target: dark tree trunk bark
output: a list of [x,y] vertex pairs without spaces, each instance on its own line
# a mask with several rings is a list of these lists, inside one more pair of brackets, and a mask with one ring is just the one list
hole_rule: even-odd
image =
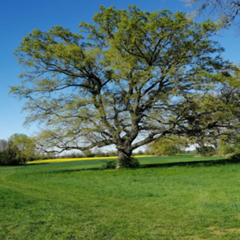
[[137,160],[131,157],[132,151],[131,149],[118,149],[118,158],[117,167],[116,167],[117,169],[122,168],[134,168],[139,166],[139,164]]

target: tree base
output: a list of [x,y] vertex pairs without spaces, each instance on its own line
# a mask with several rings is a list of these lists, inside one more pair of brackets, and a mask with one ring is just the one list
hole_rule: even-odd
[[116,169],[123,168],[138,168],[140,165],[138,160],[134,158],[130,158],[132,157],[128,158],[124,158],[118,159],[118,163]]

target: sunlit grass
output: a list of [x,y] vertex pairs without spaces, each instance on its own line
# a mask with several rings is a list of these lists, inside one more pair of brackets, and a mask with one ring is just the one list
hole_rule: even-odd
[[181,239],[211,239],[209,240],[239,239],[240,229],[239,225],[240,219],[240,164],[225,160],[219,157],[197,158],[190,154],[171,157],[147,157],[139,159],[142,168],[136,169],[103,170],[102,165],[105,159],[86,161],[74,161],[34,165],[27,164],[23,166],[5,167],[0,167],[0,239],[50,239],[55,240],[64,239],[107,239],[124,240],[128,239],[137,240],[141,239],[152,240],[162,239],[166,240]]

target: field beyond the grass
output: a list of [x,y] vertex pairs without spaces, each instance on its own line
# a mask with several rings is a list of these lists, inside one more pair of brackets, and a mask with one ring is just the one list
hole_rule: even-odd
[[[27,164],[33,164],[46,163],[50,163],[65,162],[78,161],[95,160],[111,160],[119,158],[116,156],[112,156],[110,157],[88,157],[84,158],[86,157],[80,158],[68,158],[52,159],[39,160],[31,161],[27,162]],[[148,157],[153,157],[153,155],[142,155],[138,156],[134,156],[135,158]]]
[[0,167],[0,239],[50,239],[62,240],[69,239],[105,239],[124,240],[133,239],[140,240],[167,239],[171,240],[188,239],[240,239],[240,161],[226,160],[220,157],[202,158],[189,154],[170,157],[139,157],[141,168],[137,169],[103,170],[102,165],[111,159],[97,159],[85,161],[73,161],[54,163],[27,164],[23,166]]

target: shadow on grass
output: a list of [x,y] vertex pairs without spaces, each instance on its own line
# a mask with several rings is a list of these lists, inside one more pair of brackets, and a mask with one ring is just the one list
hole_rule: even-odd
[[[136,169],[149,168],[165,168],[177,166],[196,167],[208,167],[220,165],[236,164],[240,164],[240,158],[236,158],[234,159],[223,159],[207,160],[191,161],[189,158],[189,161],[169,162],[160,163],[156,163],[140,164],[140,167]],[[88,167],[86,168],[79,166],[81,168],[75,169],[63,169],[47,171],[49,173],[58,173],[60,174],[77,172],[84,171],[97,171],[110,170],[103,167]],[[27,167],[39,165],[44,165],[49,163],[40,163],[38,164],[32,164],[20,165],[23,167]],[[135,169],[131,169],[131,170],[135,170]]]
[[99,167],[100,168],[89,168],[73,169],[69,169],[61,170],[51,171],[48,173],[61,173],[59,174],[66,173],[70,173],[84,171],[99,171],[103,170],[103,169]]
[[[237,164],[239,164],[240,162],[240,158],[238,159],[223,159],[209,160],[191,161],[177,162],[163,163],[141,164],[139,168],[134,168],[130,170],[134,170],[144,168],[165,168],[177,166],[196,167],[208,167],[220,165]],[[111,170],[109,169],[105,169],[101,167],[97,168],[91,168],[71,169],[63,169],[59,170],[51,171],[51,173],[61,173],[59,174],[66,173],[70,173],[82,171],[96,171]]]
[[167,167],[179,166],[196,167],[201,167],[206,166],[204,167],[219,165],[235,164],[239,164],[240,162],[240,158],[236,159],[221,159],[209,160],[191,161],[178,162],[162,163],[145,164],[141,164],[140,168],[154,168],[158,167],[160,168]]
[[21,165],[25,167],[39,166],[43,165],[47,165],[50,163],[41,163],[27,164],[28,163]]
[[0,167],[6,168],[10,168],[23,167],[28,167],[33,166],[36,165],[34,166],[41,165],[45,165],[49,163],[44,163],[32,164],[28,164],[24,163],[22,164],[18,164],[4,165],[0,165]]

